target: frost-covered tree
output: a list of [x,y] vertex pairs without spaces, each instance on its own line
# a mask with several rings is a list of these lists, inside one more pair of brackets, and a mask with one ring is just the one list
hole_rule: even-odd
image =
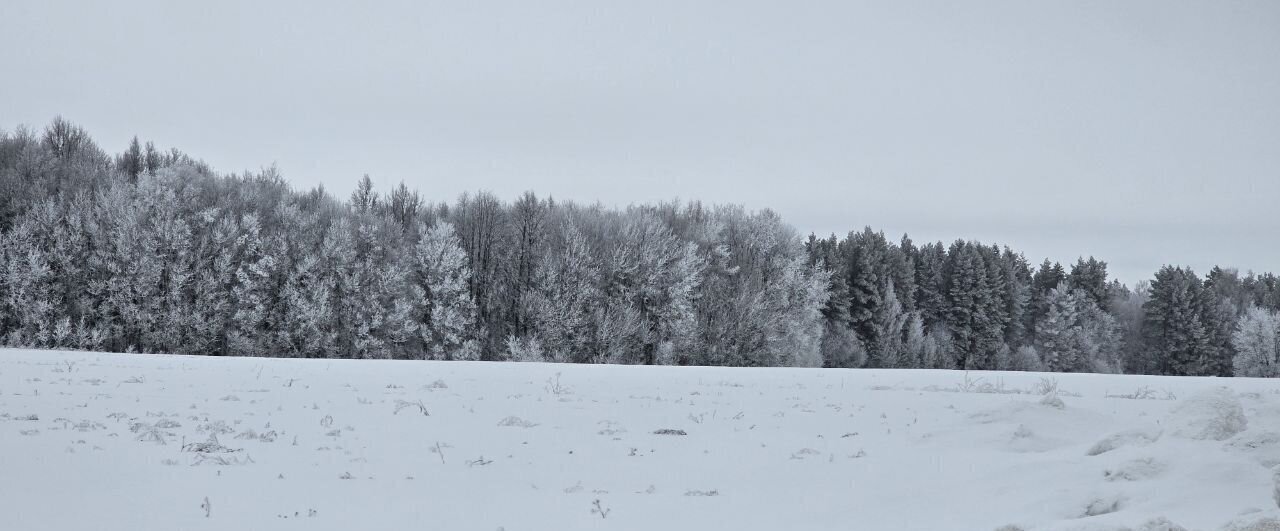
[[916,267],[916,292],[917,306],[926,329],[945,322],[948,311],[948,305],[946,297],[946,279],[944,275],[944,269],[947,261],[946,248],[941,242],[935,242],[920,247],[917,254]]
[[924,322],[917,311],[908,314],[905,327],[905,336],[899,366],[906,368],[921,368],[926,366],[928,343],[929,338],[925,334]]
[[1233,362],[1235,376],[1254,377],[1280,377],[1280,315],[1273,311],[1255,306],[1251,306],[1244,313],[1233,336],[1233,345],[1236,352]]
[[1145,318],[1144,306],[1148,298],[1149,284],[1145,281],[1138,282],[1132,289],[1114,280],[1109,289],[1111,314],[1116,320],[1120,335],[1122,367],[1126,373],[1149,374],[1154,372],[1157,362],[1149,356],[1150,352],[1146,347],[1142,329]]
[[1004,342],[1012,348],[1032,342],[1034,328],[1028,327],[1028,315],[1030,311],[1032,287],[1032,272],[1024,256],[1006,247],[1000,251],[998,263],[1000,268],[995,274],[1002,277],[1003,289],[999,297],[1002,308],[1002,320],[1004,324]]
[[127,150],[116,158],[116,164],[118,169],[132,182],[136,183],[144,168],[144,163],[142,149],[137,136],[134,136]]
[[1157,369],[1161,374],[1176,375],[1207,375],[1206,362],[1216,354],[1204,320],[1204,299],[1201,292],[1203,288],[1201,280],[1189,269],[1165,265],[1156,275],[1150,286],[1150,297],[1144,305],[1145,317],[1143,324],[1145,341],[1151,358],[1157,361]]
[[994,356],[1003,343],[1004,327],[1002,308],[998,295],[999,280],[991,278],[988,262],[984,255],[988,252],[981,245],[970,242],[959,241],[952,245],[948,254],[947,279],[948,314],[947,321],[956,360],[956,368],[973,369],[994,369]]
[[1083,291],[1096,306],[1106,310],[1110,301],[1107,284],[1107,263],[1090,256],[1087,260],[1083,258],[1078,259],[1077,263],[1073,265],[1067,279],[1074,288]]
[[453,223],[462,248],[467,254],[471,274],[467,287],[476,306],[476,331],[483,358],[497,357],[504,348],[509,326],[504,317],[511,308],[502,291],[501,279],[505,252],[511,250],[506,241],[508,234],[504,229],[507,223],[508,213],[499,199],[488,191],[474,194],[464,194],[457,201],[445,220]]
[[1047,315],[1049,307],[1047,300],[1050,292],[1060,284],[1066,280],[1067,276],[1062,264],[1045,259],[1033,275],[1030,296],[1030,310],[1028,314],[1026,327],[1033,331],[1037,328],[1037,324]]
[[1080,325],[1079,308],[1081,304],[1080,292],[1074,292],[1064,284],[1050,290],[1045,298],[1046,314],[1037,324],[1036,336],[1038,340],[1037,349],[1047,370],[1055,372],[1072,372],[1080,370],[1085,366],[1083,338],[1083,331]]
[[415,248],[414,265],[422,297],[419,301],[418,308],[422,325],[420,332],[428,359],[447,359],[463,345],[472,329],[475,310],[475,306],[467,287],[471,274],[466,255],[462,249],[451,224],[442,221],[431,227],[421,229],[422,237]]
[[806,266],[802,257],[794,255],[788,258],[780,257],[779,274],[768,281],[765,298],[773,303],[768,308],[770,316],[763,319],[762,328],[766,338],[763,363],[787,366],[820,367],[823,363],[821,352],[822,318],[820,311],[829,295],[825,290],[829,277],[825,272]]
[[585,362],[592,359],[591,342],[596,324],[594,318],[601,306],[599,285],[601,281],[600,267],[585,235],[569,217],[560,221],[546,253],[538,257],[532,283],[535,287],[528,300],[528,312],[531,316],[533,328],[542,339],[543,350],[551,361]]
[[1123,371],[1123,359],[1121,355],[1121,331],[1114,317],[1096,304],[1091,296],[1085,291],[1080,299],[1079,317],[1084,339],[1083,344],[1086,363],[1080,370],[1099,373],[1119,373]]
[[506,319],[513,335],[526,336],[532,334],[531,297],[535,290],[535,275],[547,238],[547,222],[551,203],[538,199],[533,192],[525,192],[510,206],[509,239],[513,245],[511,251],[513,257],[503,263],[502,285],[504,296],[510,301]]
[[946,325],[939,323],[929,330],[924,340],[923,367],[934,369],[953,369],[956,365],[955,343]]
[[536,337],[517,338],[516,336],[509,336],[506,342],[507,346],[506,359],[510,361],[521,362],[544,362],[548,361],[540,343]]
[[1037,350],[1046,370],[1057,372],[1119,372],[1121,368],[1119,353],[1119,331],[1114,319],[1095,304],[1087,291],[1075,289],[1068,281],[1051,290],[1046,300],[1048,312],[1038,326],[1037,333],[1038,343]]
[[876,340],[869,356],[869,363],[875,367],[891,368],[908,367],[907,355],[904,343],[904,329],[910,316],[904,312],[895,292],[893,282],[889,281],[885,284],[882,307],[877,322]]
[[1203,363],[1202,372],[1207,375],[1231,376],[1233,372],[1232,366],[1235,354],[1232,339],[1239,317],[1249,305],[1236,270],[1214,267],[1205,278],[1201,304],[1208,342],[1211,348]]
[[873,232],[869,226],[862,231],[850,234],[843,244],[847,269],[845,273],[848,290],[848,300],[849,326],[856,332],[863,343],[870,346],[878,341],[878,322],[884,300],[884,285],[888,280],[887,256],[889,247],[883,233]]
[[820,365],[824,309],[832,309],[827,305],[832,274],[822,263],[831,256],[810,255],[817,243],[806,248],[796,233],[771,211],[748,212],[739,207],[722,207],[701,214],[696,208],[685,211],[695,221],[692,225],[676,224],[677,228],[696,242],[704,265],[699,299],[695,303],[697,322],[695,341],[680,357],[690,363],[734,365]]
[[230,318],[230,325],[227,333],[228,353],[236,355],[259,356],[267,355],[272,351],[271,335],[267,332],[274,328],[272,316],[279,291],[277,285],[280,262],[276,254],[281,244],[264,237],[258,217],[250,213],[240,221],[239,235],[233,245],[236,265],[231,281],[231,303],[234,310]]
[[[63,338],[54,333],[54,326],[62,316],[59,311],[62,302],[57,293],[57,288],[47,254],[38,249],[34,249],[24,244],[20,235],[15,234],[0,241],[0,254],[3,258],[4,268],[3,273],[4,299],[3,304],[8,336],[3,343],[14,346],[57,347]],[[21,228],[17,232],[23,232]]]
[[608,283],[610,294],[616,296],[626,309],[619,308],[616,318],[624,322],[638,319],[641,326],[629,340],[632,344],[616,354],[615,362],[653,364],[658,347],[668,342],[679,348],[692,339],[696,323],[693,303],[695,292],[700,282],[703,264],[693,244],[680,241],[656,216],[646,212],[637,212],[624,220],[617,242],[611,252]]

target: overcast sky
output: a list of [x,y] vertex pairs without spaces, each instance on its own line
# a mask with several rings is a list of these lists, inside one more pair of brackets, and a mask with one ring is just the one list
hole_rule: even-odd
[[1097,1],[1093,2],[610,1],[296,2],[76,2],[4,0],[0,13],[0,128],[42,126],[58,113],[86,128],[107,151],[121,151],[133,135],[187,151],[225,172],[275,164],[300,189],[320,184],[344,197],[365,172],[384,189],[402,180],[434,200],[451,200],[464,190],[489,189],[508,199],[529,188],[543,195],[615,205],[679,198],[774,208],[802,232],[841,233],[867,225],[919,241],[972,238],[1009,244],[1035,261],[1097,255],[1125,282],[1147,278],[1163,263],[1188,264],[1203,274],[1214,262],[1253,270],[1280,270],[1280,2]]

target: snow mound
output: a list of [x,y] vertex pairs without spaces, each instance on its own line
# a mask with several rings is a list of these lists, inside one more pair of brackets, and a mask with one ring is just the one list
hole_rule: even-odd
[[1147,521],[1135,529],[1135,531],[1188,531],[1185,527],[1178,525],[1163,517],[1158,517]]
[[1280,531],[1280,519],[1273,515],[1269,516],[1254,515],[1242,516],[1222,527],[1222,531]]
[[1107,481],[1137,481],[1154,478],[1163,473],[1166,468],[1165,464],[1152,458],[1142,458],[1133,460],[1123,463],[1114,469],[1110,469],[1104,472],[1104,476]]
[[1280,465],[1280,433],[1272,431],[1246,431],[1230,439],[1224,446],[1225,450],[1238,453],[1249,457],[1262,466],[1267,468],[1271,468]]
[[1124,506],[1126,502],[1124,497],[1117,495],[1112,495],[1095,498],[1089,501],[1085,506],[1083,512],[1079,517],[1083,518],[1103,515],[1112,513],[1121,510]]
[[1159,431],[1142,429],[1133,429],[1115,433],[1095,443],[1085,454],[1089,456],[1096,456],[1126,446],[1148,445],[1158,440],[1161,434]]
[[1172,435],[1195,440],[1225,440],[1247,429],[1247,420],[1239,398],[1227,387],[1215,387],[1196,394],[1172,411],[1166,422]]

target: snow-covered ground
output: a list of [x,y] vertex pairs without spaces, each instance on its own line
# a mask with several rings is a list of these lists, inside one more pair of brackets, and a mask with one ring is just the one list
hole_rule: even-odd
[[10,531],[47,530],[307,529],[572,530],[806,530],[1181,529],[1264,529],[1268,518],[1280,518],[1272,469],[1280,460],[1280,385],[1268,380],[941,371],[753,369],[221,358],[0,350],[0,528]]

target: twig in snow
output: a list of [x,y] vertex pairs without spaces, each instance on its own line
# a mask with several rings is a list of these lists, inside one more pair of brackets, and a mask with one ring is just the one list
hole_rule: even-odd
[[429,449],[433,453],[437,453],[440,457],[442,464],[445,464],[445,458],[443,449],[450,446],[446,444],[442,445],[437,441],[434,446]]
[[611,509],[603,508],[599,499],[595,499],[593,502],[592,514],[599,514],[603,520],[605,519],[610,511]]

